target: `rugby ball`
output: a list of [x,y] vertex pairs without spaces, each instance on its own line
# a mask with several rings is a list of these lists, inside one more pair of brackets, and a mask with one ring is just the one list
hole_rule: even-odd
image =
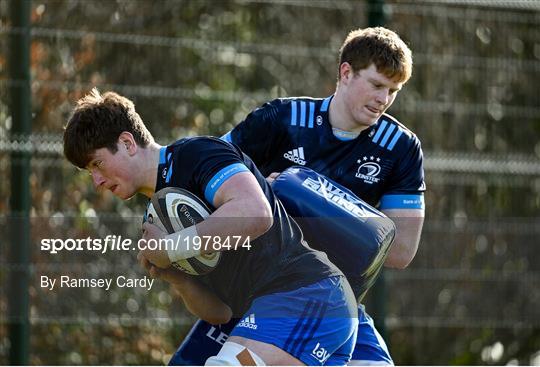
[[[148,222],[156,225],[161,229],[171,234],[196,224],[202,221],[210,215],[211,211],[202,200],[195,195],[188,191],[180,188],[167,187],[155,193],[149,202],[144,217],[143,222]],[[202,275],[207,274],[213,270],[218,264],[221,256],[221,252],[215,252],[177,261],[171,264],[176,268],[191,275]]]

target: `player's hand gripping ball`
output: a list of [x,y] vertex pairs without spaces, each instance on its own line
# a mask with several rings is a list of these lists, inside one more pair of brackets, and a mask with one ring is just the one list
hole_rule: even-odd
[[[169,187],[161,190],[154,194],[149,202],[143,219],[143,223],[147,222],[155,225],[162,230],[170,234],[174,233],[196,224],[202,221],[210,215],[211,211],[202,200],[190,192],[182,189]],[[218,265],[221,255],[220,251],[209,254],[205,254],[177,261],[172,263],[174,267],[182,271],[191,275],[203,275],[212,271]]]

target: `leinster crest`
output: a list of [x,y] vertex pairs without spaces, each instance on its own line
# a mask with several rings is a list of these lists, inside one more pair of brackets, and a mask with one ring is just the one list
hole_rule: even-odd
[[381,167],[379,163],[380,162],[380,158],[372,156],[365,156],[357,160],[359,166],[355,175],[356,178],[362,179],[365,183],[370,184],[377,183],[381,180],[377,177],[381,171]]

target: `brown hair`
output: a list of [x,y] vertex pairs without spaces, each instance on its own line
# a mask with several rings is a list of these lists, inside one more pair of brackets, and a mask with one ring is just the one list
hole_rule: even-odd
[[85,168],[91,160],[91,155],[98,149],[107,147],[112,154],[117,152],[117,141],[121,133],[125,131],[132,134],[137,144],[144,148],[154,140],[136,111],[132,101],[113,92],[108,92],[102,95],[95,87],[89,94],[79,100],[65,128],[63,139],[64,147],[64,154],[69,161],[79,168]]
[[340,59],[338,67],[338,83],[340,79],[340,65],[347,61],[352,67],[354,73],[369,67],[372,63],[376,66],[377,71],[389,78],[404,83],[409,79],[412,73],[412,52],[402,39],[394,32],[383,27],[359,29],[350,32],[340,49],[339,55]]

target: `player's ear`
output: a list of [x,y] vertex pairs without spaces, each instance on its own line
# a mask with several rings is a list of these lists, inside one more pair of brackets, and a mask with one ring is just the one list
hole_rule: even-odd
[[351,77],[353,77],[354,71],[353,73],[352,65],[347,62],[343,62],[340,66],[340,83],[347,84]]
[[128,153],[130,155],[134,155],[137,151],[138,147],[134,138],[132,134],[126,131],[123,131],[119,136],[118,140],[119,148],[121,149],[125,149]]

